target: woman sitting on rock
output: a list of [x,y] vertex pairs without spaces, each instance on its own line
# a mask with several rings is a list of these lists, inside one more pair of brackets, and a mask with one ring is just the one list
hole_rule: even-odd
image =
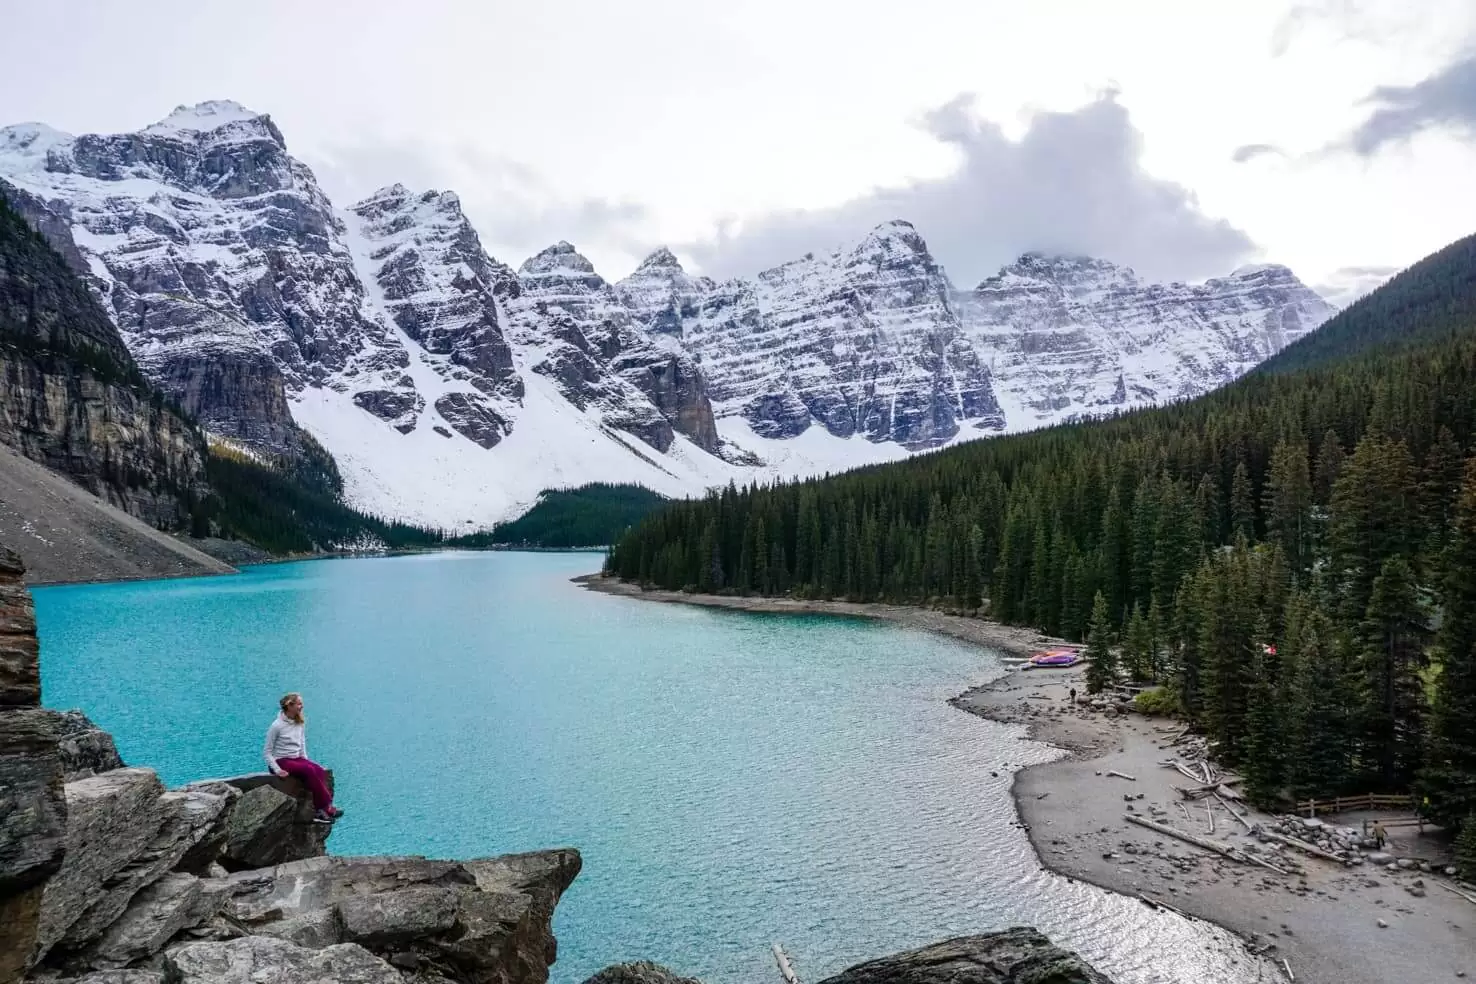
[[307,758],[303,701],[300,694],[292,691],[280,699],[280,713],[267,730],[264,753],[269,770],[276,776],[292,776],[300,780],[311,793],[315,810],[314,820],[318,822],[330,823],[342,815],[342,810],[332,805],[332,794],[327,785],[325,771],[321,766]]

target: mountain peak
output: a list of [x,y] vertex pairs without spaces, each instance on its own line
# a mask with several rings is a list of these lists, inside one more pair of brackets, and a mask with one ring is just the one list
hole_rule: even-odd
[[683,270],[681,263],[668,247],[663,245],[651,252],[638,266],[637,271],[672,270],[679,271]]
[[1139,283],[1137,276],[1132,269],[1101,259],[1084,255],[1031,250],[1022,253],[1017,260],[1001,269],[1000,273],[986,282],[1012,277],[1051,282],[1065,286],[1093,284],[1107,286],[1116,284],[1125,286]]
[[208,133],[230,124],[253,121],[264,118],[264,114],[259,114],[232,100],[209,100],[192,105],[180,105],[164,119],[146,128],[142,132],[153,135],[164,135],[184,133]]
[[519,276],[546,277],[567,276],[585,278],[595,274],[594,266],[589,260],[577,251],[573,244],[563,240],[546,248],[524,262],[519,269]]
[[926,252],[927,248],[925,242],[912,223],[901,219],[895,219],[878,224],[872,228],[859,245],[860,249],[876,245],[893,245],[916,252]]
[[1230,274],[1230,278],[1245,279],[1256,277],[1274,280],[1285,280],[1296,279],[1290,268],[1282,264],[1270,263],[1255,263],[1243,265],[1237,268]]
[[21,123],[0,128],[0,157],[5,160],[6,170],[16,173],[44,167],[49,151],[71,143],[75,138],[71,135],[41,123]]

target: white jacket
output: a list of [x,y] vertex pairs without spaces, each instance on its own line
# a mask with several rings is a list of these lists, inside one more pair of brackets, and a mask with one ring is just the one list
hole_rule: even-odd
[[267,730],[263,753],[269,770],[275,773],[279,770],[275,760],[282,758],[307,758],[305,731],[305,723],[300,724],[289,720],[284,714],[280,713]]

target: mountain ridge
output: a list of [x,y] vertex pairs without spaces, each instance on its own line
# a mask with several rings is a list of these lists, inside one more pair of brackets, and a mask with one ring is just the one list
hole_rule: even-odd
[[845,246],[723,282],[688,273],[667,247],[654,248],[630,275],[612,284],[566,240],[511,267],[488,254],[453,190],[417,192],[396,183],[344,208],[332,202],[268,116],[225,100],[183,107],[136,133],[74,137],[34,123],[0,129],[0,174],[64,214],[87,272],[145,373],[215,433],[290,458],[309,432],[339,460],[349,503],[374,512],[461,531],[508,518],[532,504],[543,490],[598,481],[642,483],[663,495],[696,494],[713,485],[820,473],[902,457],[914,451],[1203,392],[1239,375],[1333,312],[1293,275],[1254,270],[1192,286],[1142,284],[1131,271],[1100,260],[1029,254],[971,290],[958,289],[905,218],[879,224]]

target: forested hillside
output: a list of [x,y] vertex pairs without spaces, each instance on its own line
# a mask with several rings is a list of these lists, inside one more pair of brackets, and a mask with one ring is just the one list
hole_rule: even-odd
[[624,484],[591,483],[574,489],[555,490],[545,493],[534,507],[518,519],[496,525],[490,533],[467,536],[461,541],[467,545],[489,544],[551,548],[570,548],[610,545],[633,525],[667,502],[667,498],[641,486]]
[[1424,343],[1461,332],[1476,324],[1476,234],[1457,241],[1400,273],[1385,286],[1363,298],[1317,330],[1290,345],[1258,367],[1259,372],[1285,372],[1314,367],[1379,348],[1386,351],[1390,348]]
[[1343,790],[1423,790],[1437,819],[1459,824],[1476,810],[1476,464],[1467,459],[1476,423],[1476,317],[1476,258],[1467,242],[1430,258],[1324,328],[1358,340],[1374,337],[1377,311],[1403,340],[1425,334],[1425,343],[1371,348],[1291,373],[1259,373],[1195,401],[1109,420],[984,441],[828,479],[725,492],[661,510],[621,539],[606,562],[611,574],[667,588],[949,605],[1093,643],[1105,670],[1167,685],[1183,713],[1216,740],[1223,759],[1244,769],[1256,797],[1324,795]]

